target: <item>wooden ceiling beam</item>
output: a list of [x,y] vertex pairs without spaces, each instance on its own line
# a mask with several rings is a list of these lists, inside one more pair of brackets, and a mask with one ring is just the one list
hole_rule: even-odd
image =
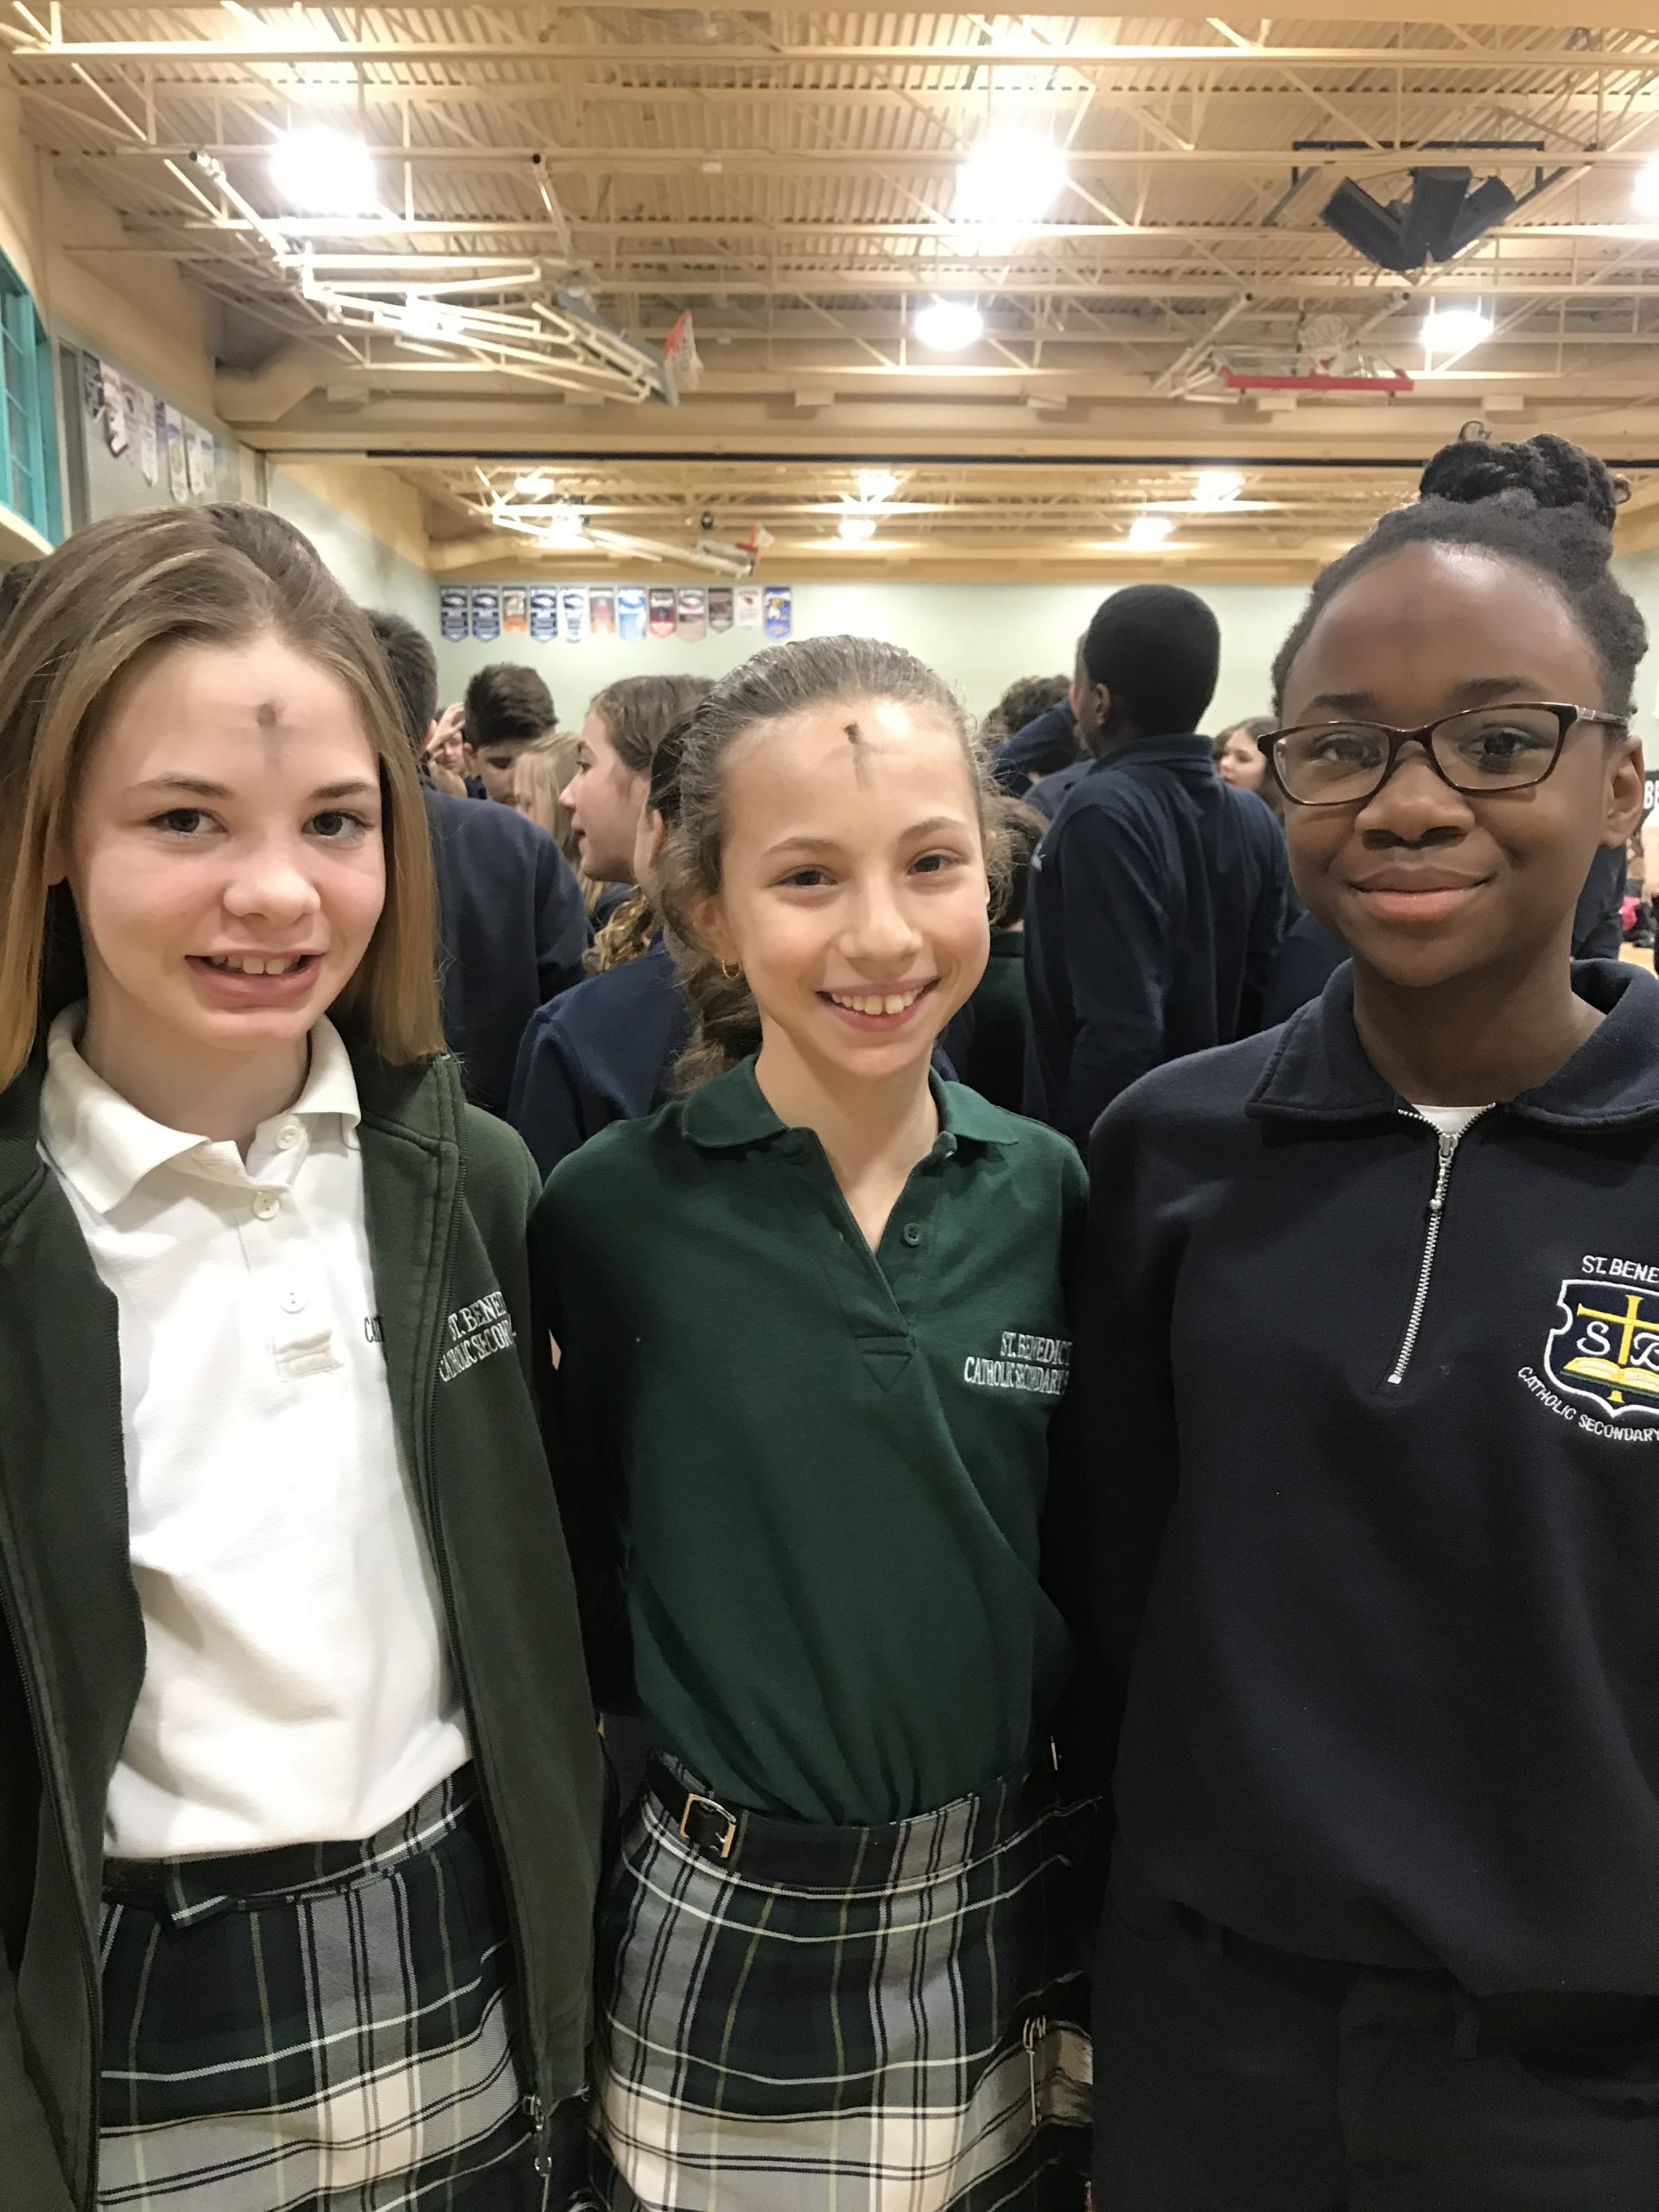
[[1652,74],[1659,69],[1659,43],[1642,47],[1542,47],[1490,41],[1362,46],[1231,43],[1152,44],[1082,39],[1061,45],[1011,37],[982,45],[942,41],[761,44],[575,40],[523,37],[358,40],[42,40],[27,34],[10,47],[12,65],[175,64],[194,67],[221,61],[245,70],[279,65],[406,65],[534,60],[570,65],[671,66],[700,70],[749,67],[769,70],[830,65],[881,68],[924,65],[995,73],[1033,69],[1238,71],[1283,67],[1480,75],[1558,72],[1570,78]]

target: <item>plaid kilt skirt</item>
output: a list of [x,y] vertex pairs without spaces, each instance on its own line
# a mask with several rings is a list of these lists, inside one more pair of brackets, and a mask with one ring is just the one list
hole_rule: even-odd
[[470,1770],[466,1768],[365,1843],[302,1846],[213,1859],[111,1863],[106,1868],[102,1934],[103,2038],[99,2206],[141,2212],[540,2212],[545,2200],[512,2051],[514,1986],[504,1902]]
[[614,2212],[1081,2212],[1087,2177],[1090,2075],[1084,1936],[1074,1882],[1092,1811],[1062,1802],[1046,1746],[1039,1760],[978,1796],[889,1827],[834,1829],[740,1815],[728,1857],[689,1840],[648,1785],[633,1811],[601,1904],[592,2177],[596,2204]]

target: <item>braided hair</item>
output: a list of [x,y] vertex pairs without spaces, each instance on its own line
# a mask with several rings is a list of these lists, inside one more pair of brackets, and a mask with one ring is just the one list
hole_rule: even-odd
[[1626,489],[1599,460],[1560,436],[1542,434],[1520,444],[1495,443],[1467,436],[1440,449],[1424,469],[1416,501],[1386,514],[1366,538],[1322,571],[1273,666],[1274,711],[1281,714],[1288,673],[1322,613],[1344,586],[1379,561],[1407,546],[1427,543],[1465,548],[1522,564],[1545,577],[1565,600],[1604,670],[1608,710],[1623,715],[1632,708],[1635,677],[1649,641],[1640,609],[1611,570],[1614,524]]

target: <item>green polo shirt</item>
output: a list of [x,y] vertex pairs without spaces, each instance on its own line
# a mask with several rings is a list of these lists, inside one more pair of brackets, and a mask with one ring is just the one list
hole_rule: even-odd
[[650,1118],[607,1129],[555,1169],[534,1224],[539,1286],[562,1355],[556,1402],[561,1489],[588,1577],[601,1573],[607,1536],[620,1560],[639,1700],[655,1738],[722,1800],[804,1821],[872,1825],[908,1817],[981,1789],[1018,1762],[1062,1684],[1070,1653],[1063,1622],[1039,1582],[1039,1527],[1047,1477],[1047,1431],[1070,1362],[1065,1274],[1084,1210],[1085,1179],[1076,1149],[1049,1130],[936,1081],[942,1133],[910,1177],[874,1254],[854,1222],[815,1134],[785,1127],[765,1101],[750,1061]]

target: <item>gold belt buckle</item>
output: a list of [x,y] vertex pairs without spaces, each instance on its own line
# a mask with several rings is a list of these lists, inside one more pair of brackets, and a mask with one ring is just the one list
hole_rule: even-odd
[[696,1793],[688,1793],[679,1825],[679,1834],[688,1840],[696,1840],[689,1837],[688,1824],[693,1810],[699,1806],[706,1808],[726,1824],[717,1843],[718,1854],[722,1862],[728,1859],[734,1842],[738,1825],[736,1819],[722,1804],[710,1797]]

